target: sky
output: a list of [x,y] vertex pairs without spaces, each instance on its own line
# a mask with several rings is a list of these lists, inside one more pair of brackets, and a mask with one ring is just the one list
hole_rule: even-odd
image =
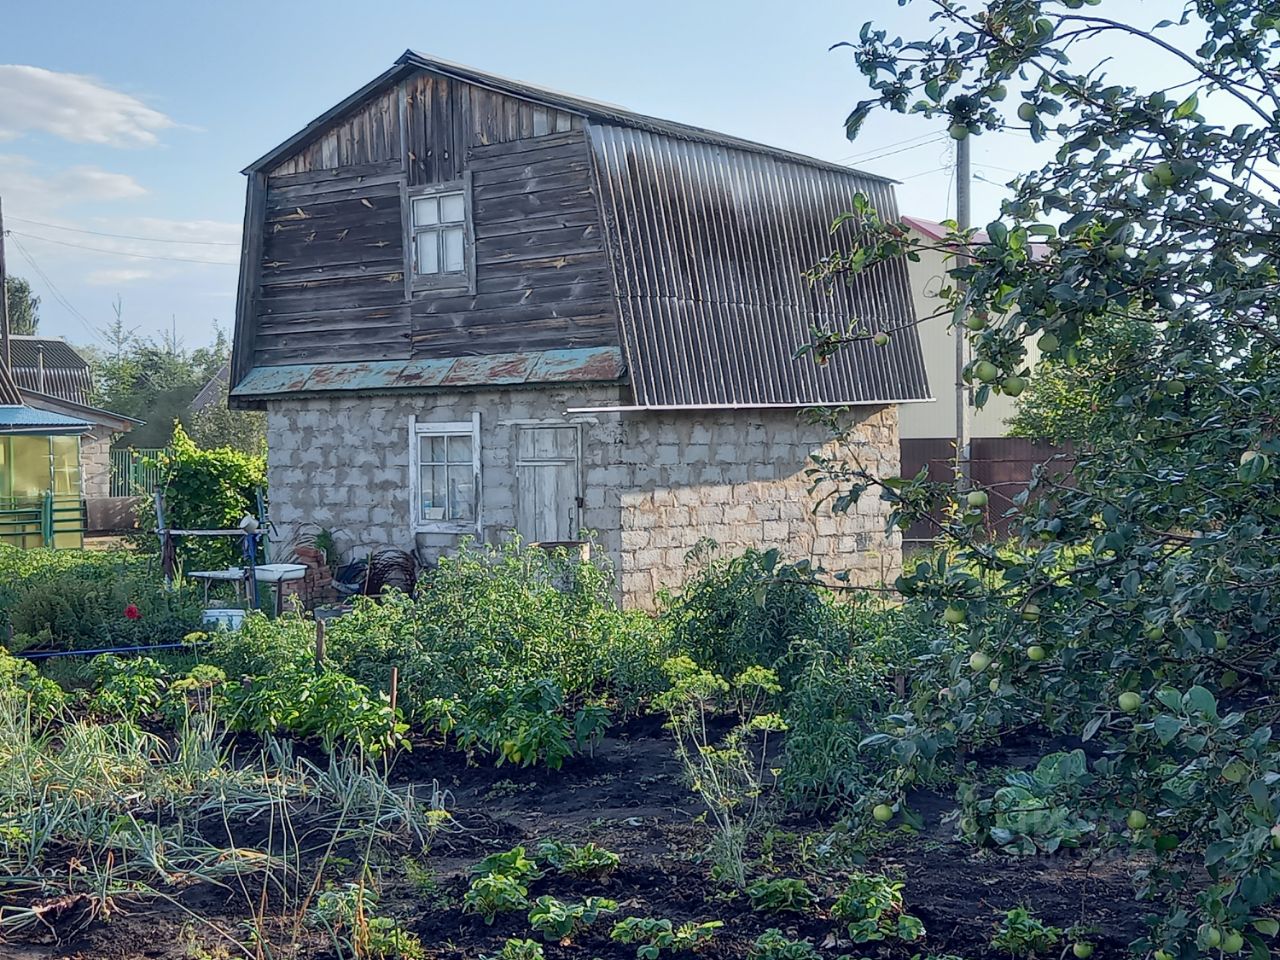
[[[41,333],[97,346],[118,302],[125,325],[148,337],[174,332],[188,348],[210,342],[215,327],[232,328],[244,194],[242,168],[384,70],[407,48],[669,119],[688,122],[894,177],[901,212],[936,219],[954,216],[953,145],[940,121],[875,112],[853,144],[844,138],[843,118],[867,92],[848,51],[828,50],[837,41],[854,38],[866,18],[893,32],[920,30],[924,5],[901,8],[896,0],[765,2],[761,0],[651,0],[643,5],[588,2],[345,2],[310,0],[184,2],[65,0],[8,5],[0,44],[0,180],[10,273],[28,278],[41,300]],[[1040,150],[1023,133],[987,133],[973,141],[975,221],[996,215],[1006,180],[1035,161]],[[1181,7],[1170,0],[1121,0],[1155,19]]]

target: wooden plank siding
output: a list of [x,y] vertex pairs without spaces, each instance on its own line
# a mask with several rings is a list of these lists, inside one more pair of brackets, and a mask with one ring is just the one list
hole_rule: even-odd
[[[420,71],[357,104],[271,168],[256,215],[261,233],[249,344],[240,344],[259,365],[424,358],[617,345],[614,285],[603,245],[592,163],[580,116],[428,71]],[[406,298],[405,189],[460,180],[470,175],[475,290],[420,291]]]
[[571,131],[471,147],[466,162],[471,174],[475,239],[476,293],[416,299],[411,308],[414,359],[551,349],[587,348],[617,344],[616,300],[602,237],[590,157],[583,132]]

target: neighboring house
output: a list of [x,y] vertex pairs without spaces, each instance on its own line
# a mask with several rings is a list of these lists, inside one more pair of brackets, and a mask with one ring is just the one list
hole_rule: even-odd
[[227,387],[230,376],[230,362],[228,361],[221,365],[218,369],[192,400],[188,406],[189,413],[197,414],[214,404],[220,402],[223,392]]
[[95,408],[88,403],[92,387],[89,366],[69,345],[59,339],[18,336],[10,337],[11,367],[0,353],[0,543],[28,547],[40,546],[79,547],[84,527],[94,528],[95,505],[103,503],[109,492],[110,467],[109,448],[115,435],[132,429],[139,421]]
[[[939,438],[955,438],[956,400],[955,332],[951,327],[951,313],[938,295],[940,290],[954,285],[946,273],[955,266],[953,254],[939,248],[948,235],[947,228],[938,222],[912,216],[904,216],[900,218],[915,234],[914,239],[933,245],[932,249],[921,249],[919,261],[910,263],[909,271],[920,340],[927,374],[936,402],[904,407],[900,414],[900,433],[904,440]],[[994,438],[1007,436],[1009,421],[1016,411],[1016,401],[1006,395],[993,393],[981,409],[971,406],[970,435],[976,438]],[[985,243],[985,234],[979,232],[976,239]],[[1034,366],[1035,357],[1033,352],[1028,364]]]
[[[946,480],[954,475],[956,423],[956,332],[951,325],[951,312],[938,292],[953,285],[946,272],[954,267],[954,256],[947,247],[948,228],[938,222],[907,215],[900,218],[928,248],[920,251],[920,259],[908,267],[926,373],[937,402],[903,407],[900,414],[901,464],[904,475],[912,475],[927,464],[931,479]],[[1063,450],[1008,436],[1009,422],[1017,411],[1017,399],[993,391],[981,409],[973,406],[974,388],[966,389],[970,406],[971,476],[975,484],[985,487],[993,498],[988,515],[998,531],[1007,529],[1000,518],[1011,505],[1013,496],[1025,488],[1034,467]],[[904,533],[905,542],[931,542],[937,529],[928,523],[918,523]],[[1039,355],[1033,343],[1028,344],[1027,366],[1033,368]],[[978,231],[974,239],[986,243],[985,232]],[[1044,249],[1035,244],[1033,256]]]
[[[520,83],[409,52],[387,71],[250,166],[231,381],[231,403],[267,411],[271,518],[282,540],[308,522],[330,530],[343,551],[391,543],[434,556],[470,536],[494,542],[512,533],[539,542],[576,541],[589,529],[620,570],[624,599],[649,606],[657,590],[684,582],[684,554],[706,537],[731,550],[776,547],[868,583],[891,579],[900,567],[900,539],[884,532],[888,507],[872,494],[846,515],[815,512],[806,472],[811,455],[837,453],[827,428],[810,422],[805,407],[846,407],[853,455],[877,474],[898,472],[898,405],[929,398],[905,261],[881,265],[851,284],[811,288],[802,272],[856,237],[847,225],[832,236],[829,225],[861,192],[890,217],[896,210],[892,182],[797,154]],[[858,341],[821,366],[794,355],[814,327],[842,330],[857,316],[866,331],[903,328],[884,349]]]
[[87,429],[80,435],[79,456],[81,476],[80,495],[89,501],[108,497],[110,489],[110,447],[115,438],[139,425],[141,421],[97,408],[91,404],[92,380],[90,365],[70,344],[59,338],[28,336],[10,336],[11,376],[27,406],[68,417],[87,423]]

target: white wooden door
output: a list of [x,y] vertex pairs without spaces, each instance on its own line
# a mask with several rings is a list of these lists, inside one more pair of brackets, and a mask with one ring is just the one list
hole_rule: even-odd
[[572,541],[579,539],[581,503],[580,432],[578,426],[525,426],[518,429],[516,472],[517,504],[517,531],[526,542]]

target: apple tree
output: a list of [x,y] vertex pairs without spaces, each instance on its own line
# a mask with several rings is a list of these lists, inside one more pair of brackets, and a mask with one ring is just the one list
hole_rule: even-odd
[[[896,38],[868,23],[847,47],[873,93],[848,116],[851,137],[875,109],[920,114],[946,124],[957,139],[1016,129],[1043,146],[1044,163],[1020,176],[983,238],[951,236],[971,257],[953,263],[948,297],[973,346],[976,401],[1037,376],[1026,358],[1032,340],[1050,366],[1089,365],[1091,397],[1115,442],[1088,444],[1068,478],[1044,472],[1017,499],[1012,544],[986,542],[980,500],[953,504],[934,555],[898,580],[903,595],[932,606],[952,637],[921,662],[903,709],[863,746],[894,759],[897,784],[959,772],[964,751],[1029,728],[1083,747],[1088,759],[1072,787],[1073,822],[1092,825],[1079,836],[1132,861],[1140,894],[1151,903],[1150,935],[1133,946],[1162,960],[1247,949],[1262,957],[1280,927],[1271,912],[1280,890],[1280,750],[1273,735],[1280,680],[1280,318],[1280,6],[1255,0],[1197,0],[1173,9],[1173,20],[1145,27],[1131,19],[1148,8],[1099,0],[992,0],[972,5],[932,0],[930,29],[922,39]],[[834,463],[814,467],[853,495],[877,487],[905,526],[953,494],[945,478],[878,478]],[[815,277],[837,283],[891,256],[917,254],[907,230],[861,203],[855,211],[865,242],[816,266]],[[819,334],[811,348],[820,356],[863,334]],[[1115,332],[1137,323],[1142,348],[1117,351]]]

